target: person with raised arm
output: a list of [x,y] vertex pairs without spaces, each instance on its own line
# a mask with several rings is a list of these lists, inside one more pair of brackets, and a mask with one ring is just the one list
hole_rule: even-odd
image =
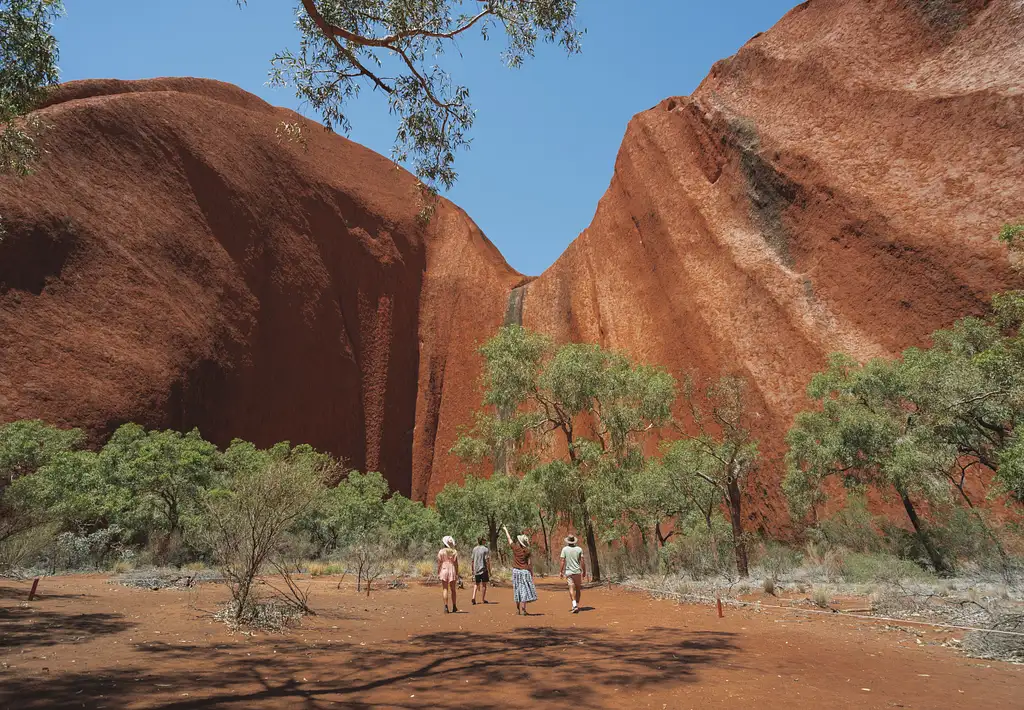
[[514,598],[517,614],[527,615],[527,604],[537,600],[537,593],[533,578],[533,570],[531,550],[529,546],[530,540],[528,536],[520,533],[514,541],[507,528],[503,525],[513,556],[513,566],[512,575]]

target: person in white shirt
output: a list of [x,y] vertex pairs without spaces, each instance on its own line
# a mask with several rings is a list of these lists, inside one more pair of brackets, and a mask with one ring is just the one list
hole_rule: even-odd
[[569,593],[572,603],[571,613],[578,613],[583,581],[586,577],[586,569],[582,549],[578,544],[578,539],[570,534],[565,540],[566,545],[561,552],[561,560],[560,577],[567,579]]

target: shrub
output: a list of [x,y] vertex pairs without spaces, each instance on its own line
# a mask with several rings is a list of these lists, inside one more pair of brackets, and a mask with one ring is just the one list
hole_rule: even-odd
[[983,511],[958,507],[948,511],[943,511],[940,515],[933,535],[937,544],[956,569],[969,564],[985,571],[999,572],[1009,581],[1018,571],[1019,561],[1012,559],[1006,552],[1001,541],[1002,531],[985,522]]
[[786,546],[773,541],[769,541],[762,546],[757,565],[764,571],[765,577],[773,582],[773,587],[787,574],[799,566],[801,559],[799,553]]
[[630,543],[627,539],[619,546],[611,550],[609,555],[613,574],[620,579],[635,577],[643,578],[648,574],[657,570],[659,560],[658,551],[653,551],[641,542]]
[[831,589],[823,586],[816,586],[812,588],[811,599],[814,604],[820,608],[826,609],[830,607],[831,598],[832,596]]
[[0,540],[0,575],[6,575],[33,565],[46,556],[47,552],[52,550],[57,530],[51,525],[34,526]]
[[347,570],[344,565],[336,562],[320,563],[322,562],[314,562],[309,564],[307,569],[309,574],[313,577],[338,575],[345,574]]
[[268,463],[262,462],[237,468],[229,489],[209,492],[205,502],[207,512],[209,541],[232,595],[234,620],[238,624],[250,617],[253,606],[253,582],[265,564],[269,563],[276,554],[290,526],[315,504],[322,489],[324,470],[315,462],[305,459],[279,458]]
[[882,553],[847,553],[842,562],[842,576],[847,582],[856,583],[884,582],[889,583],[897,583],[908,580],[921,580],[934,579],[933,575],[913,562]]
[[808,538],[812,541],[830,547],[838,547],[857,552],[879,552],[885,548],[885,542],[876,523],[875,518],[868,509],[866,498],[860,494],[853,493],[849,495],[845,506],[830,517],[823,520],[815,527],[808,530]]
[[669,573],[685,572],[695,579],[721,574],[732,573],[735,569],[735,560],[732,550],[731,528],[722,514],[716,514],[712,519],[712,529],[709,531],[704,521],[680,521],[677,533],[669,543],[660,549],[659,553],[664,570]]
[[819,575],[830,581],[842,575],[842,567],[846,552],[843,548],[832,548],[826,544],[812,541],[805,546],[805,563],[817,569]]
[[378,541],[358,543],[349,548],[347,555],[348,568],[357,572],[357,592],[365,585],[366,596],[370,596],[371,584],[385,574],[392,570],[395,557],[395,545],[389,540],[382,540]]
[[52,550],[50,563],[52,572],[61,570],[97,569],[106,568],[121,551],[120,541],[123,531],[119,526],[114,525],[88,534],[80,534],[65,532],[58,535]]

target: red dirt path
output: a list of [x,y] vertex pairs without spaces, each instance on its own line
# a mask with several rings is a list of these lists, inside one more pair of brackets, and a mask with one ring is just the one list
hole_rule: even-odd
[[710,608],[682,606],[615,589],[586,590],[582,614],[570,616],[565,593],[554,581],[540,584],[541,597],[531,618],[514,617],[509,588],[492,589],[493,605],[472,607],[464,596],[465,613],[443,616],[437,589],[413,584],[409,589],[375,591],[369,600],[328,580],[315,580],[312,601],[318,614],[286,634],[235,635],[207,615],[224,597],[224,587],[207,585],[195,591],[129,589],[107,583],[106,576],[44,578],[41,599],[26,605],[27,584],[0,581],[0,707],[36,708],[375,707],[454,708],[566,707],[572,701],[584,707],[693,708],[721,707],[852,708],[1019,708],[1024,668],[972,660],[939,645],[948,634],[928,632],[922,639],[867,622],[782,613],[729,610],[721,621]]

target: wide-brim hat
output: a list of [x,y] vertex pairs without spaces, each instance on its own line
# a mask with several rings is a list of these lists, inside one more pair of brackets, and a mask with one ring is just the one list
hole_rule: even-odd
[[449,535],[443,537],[442,542],[447,548],[455,548],[455,541],[453,537]]
[[564,539],[565,543],[569,545],[576,545],[578,541],[577,537],[575,536],[570,535]]
[[530,538],[525,534],[521,534],[517,536],[517,540],[521,545],[525,547],[529,546],[530,542]]

